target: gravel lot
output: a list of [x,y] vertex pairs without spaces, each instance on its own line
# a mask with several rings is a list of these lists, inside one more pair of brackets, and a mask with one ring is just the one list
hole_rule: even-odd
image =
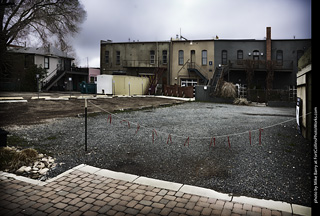
[[[34,147],[41,149],[55,157],[60,165],[48,175],[52,177],[70,168],[82,163],[98,167],[160,179],[209,188],[221,192],[258,198],[278,200],[307,206],[311,206],[311,144],[298,134],[295,120],[287,121],[295,118],[295,108],[280,108],[241,106],[222,104],[192,102],[174,106],[128,112],[122,112],[112,116],[112,123],[108,123],[108,114],[91,115],[88,119],[88,151],[84,152],[84,117],[75,117],[56,120],[43,124],[17,127],[10,130],[11,134],[24,137]],[[229,135],[230,148],[228,142],[228,137],[220,137],[225,135],[243,132],[251,130],[252,145],[249,141],[249,131],[241,135]],[[210,141],[215,135],[215,146],[209,149]],[[259,142],[259,128],[264,128],[261,132],[261,146]],[[88,112],[94,108],[89,102]],[[172,141],[166,144],[170,133]],[[273,127],[265,128],[273,124],[279,124]],[[136,124],[140,125],[139,131]],[[282,124],[277,123],[288,121]]]

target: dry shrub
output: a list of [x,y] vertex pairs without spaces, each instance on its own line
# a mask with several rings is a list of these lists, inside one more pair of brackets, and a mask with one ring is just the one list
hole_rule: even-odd
[[228,82],[224,82],[223,86],[221,88],[221,96],[227,98],[235,98],[236,96],[236,86],[232,83]]
[[246,98],[236,98],[233,102],[233,104],[240,105],[249,105],[249,103]]
[[21,151],[16,153],[13,157],[11,162],[11,166],[9,166],[13,169],[17,169],[21,167],[22,166],[27,166],[31,164],[37,159],[38,153],[36,150],[32,149],[28,148],[30,149],[25,149]]
[[0,149],[0,170],[3,170],[11,166],[10,165],[10,164],[14,154],[15,154],[15,150],[14,152],[11,148],[5,147],[1,148]]
[[36,150],[32,149],[25,149],[19,152],[14,149],[6,147],[5,148],[1,148],[0,153],[0,167],[2,170],[5,169],[15,170],[20,168],[22,166],[28,166],[32,164],[36,160],[38,156],[38,152]]

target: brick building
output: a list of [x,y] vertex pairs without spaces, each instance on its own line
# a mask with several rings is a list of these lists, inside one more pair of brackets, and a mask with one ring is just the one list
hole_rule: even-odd
[[135,76],[146,76],[155,77],[155,85],[161,86],[163,84],[184,86],[207,85],[211,85],[214,89],[218,81],[222,76],[224,80],[240,85],[245,86],[250,89],[280,89],[284,90],[291,89],[296,89],[296,77],[298,60],[311,45],[311,39],[291,39],[273,40],[271,37],[271,27],[266,27],[266,38],[261,40],[249,39],[223,39],[189,40],[181,36],[169,41],[133,42],[127,42],[115,43],[111,41],[101,41],[100,53],[101,61],[101,74],[123,74]]

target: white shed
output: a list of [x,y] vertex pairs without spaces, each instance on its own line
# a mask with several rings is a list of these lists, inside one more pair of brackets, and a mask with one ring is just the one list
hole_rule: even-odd
[[111,75],[98,75],[97,78],[97,94],[113,94],[112,85],[113,87],[113,76]]

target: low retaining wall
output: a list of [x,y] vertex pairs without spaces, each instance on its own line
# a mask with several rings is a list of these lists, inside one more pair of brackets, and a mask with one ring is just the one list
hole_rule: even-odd
[[210,96],[211,90],[211,86],[206,86],[200,85],[195,87],[195,100],[197,101],[208,102],[221,103],[225,103],[232,104],[234,99],[226,98],[222,98],[214,97]]

